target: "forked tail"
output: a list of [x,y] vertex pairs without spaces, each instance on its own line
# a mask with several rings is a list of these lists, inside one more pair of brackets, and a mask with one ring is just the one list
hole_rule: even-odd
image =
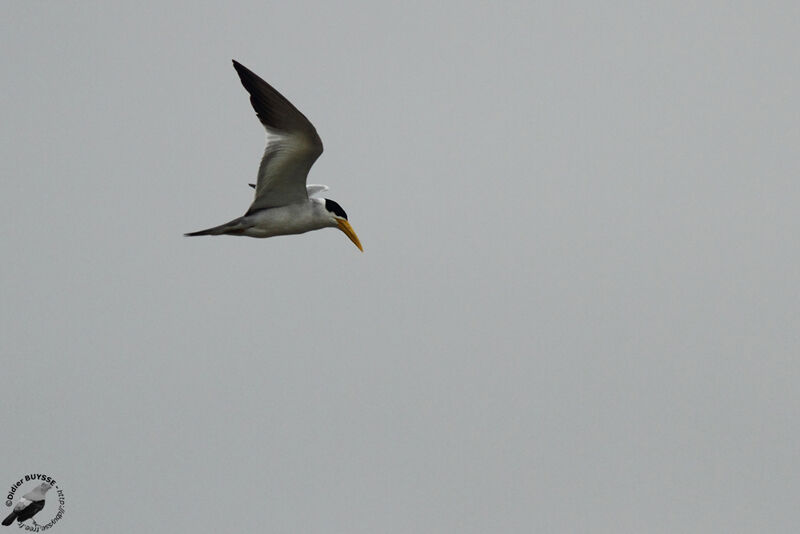
[[243,216],[222,225],[198,231],[184,234],[184,236],[194,236],[217,235],[231,234],[232,235],[241,235],[247,227],[246,225],[242,224]]

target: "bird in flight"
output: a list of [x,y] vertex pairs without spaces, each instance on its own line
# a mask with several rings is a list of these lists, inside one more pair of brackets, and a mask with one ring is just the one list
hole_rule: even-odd
[[204,230],[185,234],[189,236],[216,235],[236,235],[263,238],[281,235],[299,234],[328,227],[339,228],[363,253],[363,248],[342,207],[335,200],[313,197],[329,188],[323,185],[306,184],[308,172],[323,150],[323,145],[314,127],[306,117],[275,89],[254,73],[233,59],[233,64],[244,87],[250,95],[250,101],[260,121],[267,131],[267,145],[259,167],[254,200],[245,214],[225,224]]
[[47,483],[42,483],[21,497],[10,514],[2,521],[2,525],[7,526],[11,525],[15,519],[21,523],[31,518],[44,508],[45,502],[45,494],[52,486]]

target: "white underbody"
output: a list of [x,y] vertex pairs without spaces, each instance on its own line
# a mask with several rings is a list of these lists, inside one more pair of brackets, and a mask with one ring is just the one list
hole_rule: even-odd
[[241,235],[252,237],[261,238],[283,235],[299,234],[327,227],[336,227],[336,222],[325,208],[325,199],[312,198],[304,202],[260,210],[252,214],[236,220],[236,226],[241,229]]

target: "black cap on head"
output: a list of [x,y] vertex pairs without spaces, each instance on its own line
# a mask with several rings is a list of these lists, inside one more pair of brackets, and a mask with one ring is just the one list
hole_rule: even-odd
[[325,199],[325,204],[326,210],[336,215],[337,216],[347,220],[347,214],[338,203],[334,201],[329,199]]

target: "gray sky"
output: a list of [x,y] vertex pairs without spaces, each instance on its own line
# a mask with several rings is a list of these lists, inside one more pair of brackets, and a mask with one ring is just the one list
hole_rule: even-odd
[[[0,328],[3,386],[0,488],[29,472],[52,474],[66,493],[66,515],[52,532],[303,532],[313,533],[660,532],[794,532],[800,522],[800,393],[799,181],[800,8],[794,3],[548,3],[430,2],[142,3],[11,1],[0,20],[0,137]],[[220,224],[245,212],[263,145],[263,132],[229,61],[234,57],[274,85],[313,121],[326,147],[308,181],[328,185],[363,241],[364,255],[335,229],[272,239],[182,237],[182,233]]]

